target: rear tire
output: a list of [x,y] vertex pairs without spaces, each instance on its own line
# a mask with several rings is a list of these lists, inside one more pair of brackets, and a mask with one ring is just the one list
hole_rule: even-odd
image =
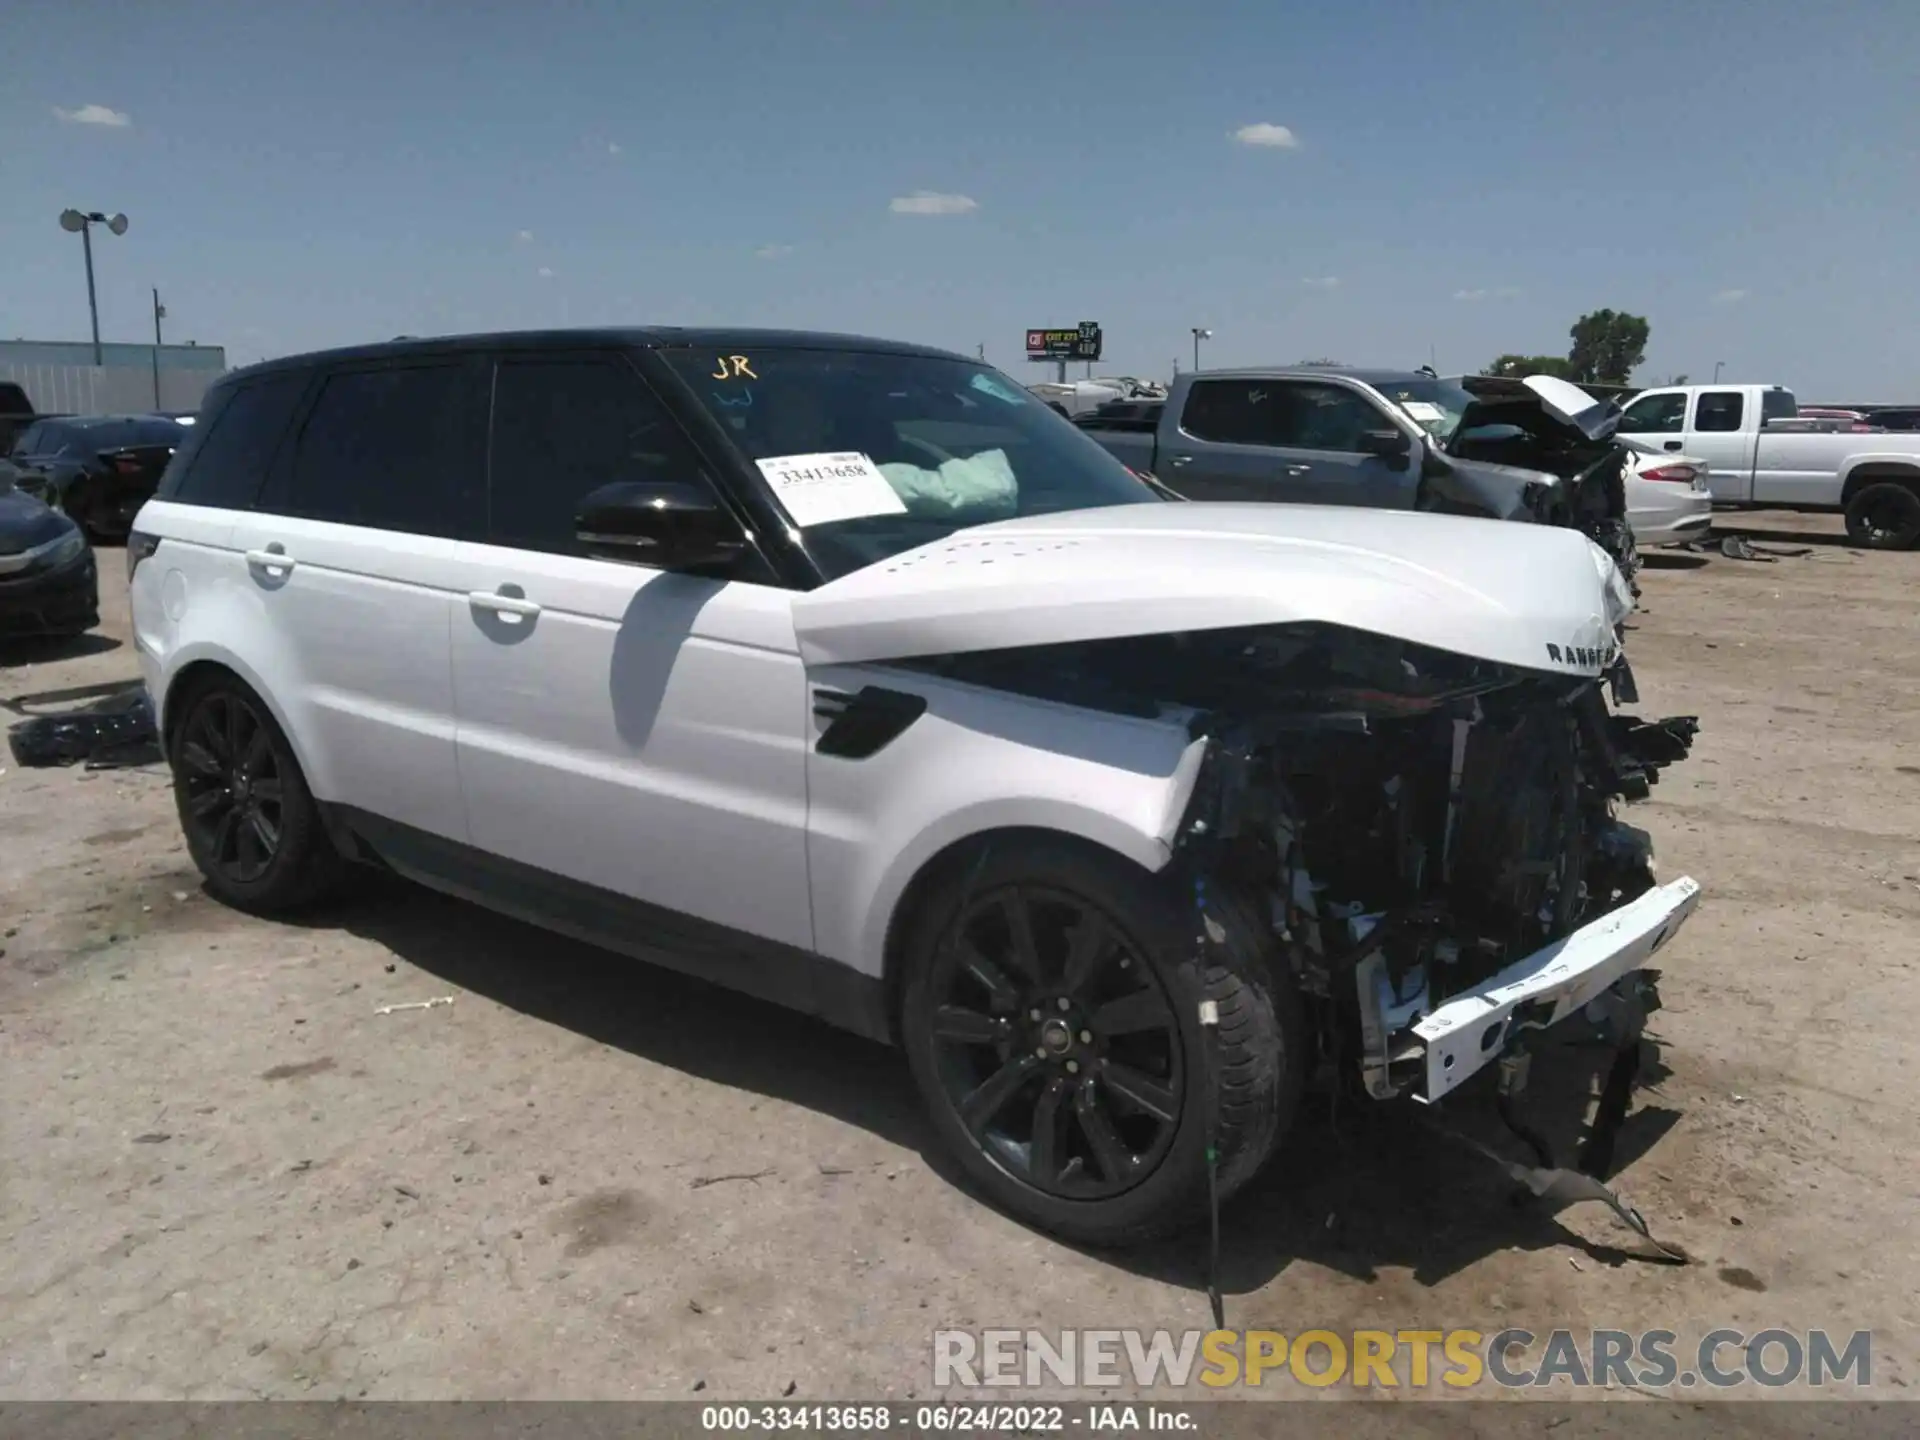
[[[1210,1121],[1222,1201],[1256,1175],[1290,1124],[1304,1081],[1307,1031],[1288,972],[1270,963],[1263,935],[1249,913],[1227,897],[1210,898],[1204,916],[1210,944],[1197,942],[1202,919],[1171,875],[1151,875],[1122,858],[1063,837],[1010,837],[992,842],[933,891],[910,922],[899,1030],[909,1063],[937,1133],[972,1181],[1000,1208],[1063,1239],[1099,1245],[1127,1245],[1189,1226],[1207,1215]],[[1198,1013],[1203,999],[1218,1005],[1218,1027],[1201,1027]]]
[[179,718],[170,728],[167,747],[177,807],[188,848],[212,895],[235,908],[262,915],[286,914],[318,901],[337,889],[347,866],[326,833],[323,820],[290,746],[264,702],[234,675],[221,671],[197,682],[177,700]]
[[1910,484],[1897,481],[1881,481],[1866,484],[1845,506],[1846,533],[1854,543],[1866,548],[1886,550],[1907,550],[1920,543],[1920,491]]

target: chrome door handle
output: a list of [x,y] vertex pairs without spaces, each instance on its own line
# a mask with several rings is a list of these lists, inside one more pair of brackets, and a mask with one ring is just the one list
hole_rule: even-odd
[[276,545],[263,550],[250,550],[245,553],[245,559],[249,567],[261,569],[270,573],[287,574],[295,567],[295,560]]
[[518,623],[521,619],[532,618],[541,613],[541,606],[536,602],[524,598],[493,592],[469,592],[468,599],[472,607],[494,613],[509,623]]
[[1311,472],[1312,466],[1302,464],[1291,464],[1284,467],[1287,474],[1296,477],[1305,475]]
[[1178,455],[1170,457],[1169,464],[1174,468],[1184,466],[1190,463],[1193,457],[1190,455]]

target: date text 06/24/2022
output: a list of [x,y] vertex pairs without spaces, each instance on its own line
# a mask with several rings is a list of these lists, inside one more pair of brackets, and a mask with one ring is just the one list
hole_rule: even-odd
[[957,1403],[906,1405],[810,1404],[717,1405],[702,1407],[701,1428],[713,1432],[751,1433],[781,1431],[817,1431],[863,1434],[1003,1433],[1025,1435],[1079,1432],[1098,1434],[1144,1431],[1193,1433],[1199,1429],[1198,1418],[1187,1408],[1160,1405],[1105,1402],[1092,1405]]

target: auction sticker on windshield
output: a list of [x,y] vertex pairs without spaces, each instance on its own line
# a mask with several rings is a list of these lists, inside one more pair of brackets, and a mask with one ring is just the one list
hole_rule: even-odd
[[1430,402],[1415,400],[1405,400],[1400,402],[1403,409],[1415,420],[1424,423],[1439,423],[1445,420],[1445,412]]
[[755,461],[774,493],[796,524],[803,528],[876,515],[906,513],[906,505],[866,454],[855,452],[789,455]]

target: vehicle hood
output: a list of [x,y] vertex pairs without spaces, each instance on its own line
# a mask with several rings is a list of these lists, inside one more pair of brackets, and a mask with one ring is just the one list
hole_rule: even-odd
[[6,477],[0,475],[0,555],[17,554],[60,537],[71,528],[71,522],[33,495],[13,487]]
[[1497,663],[1556,673],[1600,674],[1616,653],[1616,628],[1632,604],[1607,554],[1576,530],[1424,513],[1270,504],[1146,503],[1004,521],[972,527],[794,597],[793,613],[801,655],[809,665],[870,662],[1174,632],[1309,622],[1344,626]]
[[1533,375],[1520,380],[1509,377],[1467,377],[1461,382],[1476,398],[1455,429],[1455,435],[1487,425],[1513,424],[1533,434],[1558,432],[1564,440],[1609,441],[1618,429],[1622,411],[1615,402],[1596,398],[1573,383],[1548,375]]

